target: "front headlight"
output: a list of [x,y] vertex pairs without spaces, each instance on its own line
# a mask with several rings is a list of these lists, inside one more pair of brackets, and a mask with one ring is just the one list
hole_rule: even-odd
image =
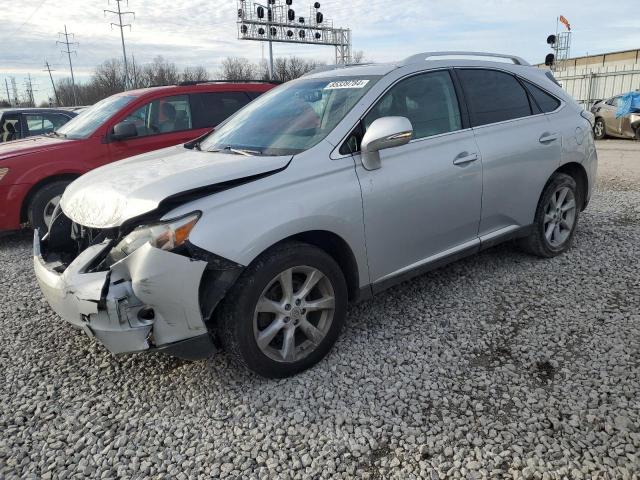
[[138,227],[121,240],[109,253],[107,257],[108,264],[112,264],[126,257],[145,244],[150,243],[153,247],[169,251],[174,249],[183,244],[187,240],[192,229],[200,217],[200,213],[196,212],[177,219],[173,219],[155,224]]

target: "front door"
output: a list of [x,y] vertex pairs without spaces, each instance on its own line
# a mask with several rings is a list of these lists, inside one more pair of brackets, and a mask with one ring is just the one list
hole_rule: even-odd
[[135,123],[137,131],[137,136],[121,140],[112,140],[109,146],[111,161],[119,160],[124,158],[186,142],[194,138],[200,133],[193,130],[190,105],[188,95],[178,95],[154,100],[139,108],[124,119],[123,122]]
[[375,284],[393,280],[433,261],[478,244],[477,233],[481,210],[482,170],[480,155],[471,130],[463,128],[458,101],[449,71],[444,70],[418,74],[402,80],[389,89],[362,121],[365,130],[375,119],[386,116],[404,116],[410,120],[414,131],[412,140],[405,145],[380,151],[381,169],[368,171],[357,158],[356,168],[362,191],[367,251],[371,281]]

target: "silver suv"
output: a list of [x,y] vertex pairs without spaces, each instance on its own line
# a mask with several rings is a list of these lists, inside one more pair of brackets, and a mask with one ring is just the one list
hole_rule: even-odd
[[517,57],[486,54],[444,52],[418,54],[398,63],[342,67],[316,72],[267,92],[200,140],[127,159],[92,171],[72,183],[65,192],[47,236],[34,235],[34,259],[37,278],[50,305],[61,317],[99,340],[113,353],[157,350],[192,359],[208,356],[220,345],[240,364],[267,377],[283,377],[302,371],[322,359],[334,344],[344,323],[348,303],[360,301],[406,279],[509,239],[518,239],[527,252],[550,258],[569,249],[580,213],[588,204],[598,164],[588,115],[547,74]]

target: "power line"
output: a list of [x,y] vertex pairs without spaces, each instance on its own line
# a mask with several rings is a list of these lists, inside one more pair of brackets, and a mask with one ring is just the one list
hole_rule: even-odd
[[52,71],[48,62],[49,61],[45,61],[46,72],[47,71],[48,71],[52,86],[53,87],[54,95],[56,101],[56,105],[59,106],[60,104],[56,88],[51,73]]
[[78,45],[78,43],[74,41],[70,42],[68,37],[75,38],[73,33],[68,33],[66,26],[64,26],[65,30],[63,34],[61,31],[58,35],[64,36],[65,40],[63,41],[57,41],[56,44],[66,45],[66,49],[61,51],[63,53],[67,53],[68,57],[72,81],[72,89],[74,102],[74,106],[77,105],[77,99],[75,81],[71,59],[71,53],[78,53],[74,50],[71,50],[71,46]]
[[15,37],[15,35],[21,31],[22,29],[40,9],[44,4],[47,0],[42,0],[39,5],[36,6],[36,7],[23,23],[19,25],[16,29],[1,39],[0,42],[4,43],[7,39]]
[[123,16],[132,15],[135,19],[135,12],[131,11],[122,11],[120,3],[123,1],[126,1],[128,7],[128,0],[114,0],[117,5],[117,11],[111,10],[104,10],[104,14],[110,13],[118,16],[118,23],[111,22],[110,25],[112,27],[114,26],[120,29],[123,56],[124,64],[124,89],[127,90],[129,83],[128,67],[124,37],[124,27],[129,27],[131,31],[131,23],[123,24]]

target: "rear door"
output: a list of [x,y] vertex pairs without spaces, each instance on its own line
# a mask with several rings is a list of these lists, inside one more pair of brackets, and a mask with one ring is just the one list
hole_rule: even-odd
[[193,117],[194,128],[210,130],[250,102],[252,99],[246,92],[205,92],[190,94],[190,99]]
[[538,201],[545,184],[550,176],[560,164],[562,134],[555,130],[546,115],[537,108],[533,99],[519,80],[509,72],[482,68],[459,68],[455,71],[462,85],[467,104],[475,138],[482,156],[483,176],[482,211],[479,232],[480,238],[486,240],[522,226],[532,223]]

